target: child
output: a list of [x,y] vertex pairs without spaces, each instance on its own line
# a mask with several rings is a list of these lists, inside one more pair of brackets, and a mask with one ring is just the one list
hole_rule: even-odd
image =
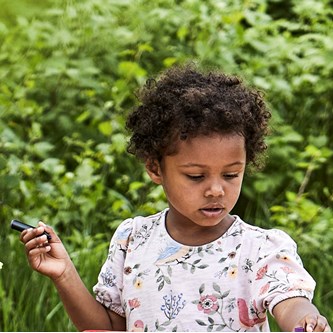
[[[230,214],[238,199],[245,170],[248,165],[258,165],[259,157],[266,149],[264,141],[270,116],[260,93],[244,86],[238,78],[215,72],[205,73],[192,66],[170,68],[158,81],[150,80],[141,92],[141,105],[128,117],[127,126],[132,133],[128,149],[145,163],[146,169],[153,182],[163,186],[169,208],[152,216],[127,219],[117,229],[111,242],[108,256],[94,288],[96,300],[84,286],[60,240],[51,228],[40,222],[38,228],[22,232],[21,239],[25,245],[31,267],[52,279],[72,320],[79,330],[178,331],[269,331],[267,311],[271,312],[282,330],[291,331],[300,326],[307,331],[331,331],[328,322],[311,303],[315,282],[304,269],[296,252],[296,245],[287,234],[278,230],[266,230],[244,223],[240,217]],[[48,242],[45,236],[38,237],[45,229],[53,238]]]

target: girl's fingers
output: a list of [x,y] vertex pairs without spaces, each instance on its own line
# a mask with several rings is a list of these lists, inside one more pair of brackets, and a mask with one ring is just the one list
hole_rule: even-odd
[[29,257],[31,258],[40,256],[41,254],[45,254],[51,250],[51,246],[49,245],[45,245],[45,246],[34,248],[33,249],[29,251]]
[[45,247],[48,243],[46,234],[41,236],[33,237],[31,238],[27,236],[27,238],[23,240],[26,241],[25,244],[26,251],[29,252],[34,249],[39,248]]
[[314,316],[311,316],[307,318],[306,319],[306,332],[319,332],[330,331],[330,327],[328,324],[327,320],[324,316],[318,315]]
[[35,228],[32,228],[24,230],[21,234],[20,237],[21,242],[26,243],[33,239],[33,238],[45,236],[43,234],[45,230],[45,227],[41,225]]
[[32,229],[27,229],[22,232],[21,231],[20,237],[20,241],[24,243],[25,243],[30,240],[33,236],[31,233],[31,231],[34,229],[30,228]]
[[328,325],[327,324],[324,331],[327,332],[332,332],[331,327]]
[[56,234],[51,226],[45,224],[44,222],[40,221],[39,220],[38,225],[43,228],[45,229],[43,231],[47,232],[51,237],[54,241],[55,239],[59,240]]

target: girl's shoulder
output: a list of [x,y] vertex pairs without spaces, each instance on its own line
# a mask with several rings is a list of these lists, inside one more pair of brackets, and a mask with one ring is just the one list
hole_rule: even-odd
[[237,231],[241,233],[241,234],[252,235],[252,237],[276,238],[291,239],[291,237],[284,231],[280,229],[274,228],[265,228],[259,227],[249,223],[243,221],[239,216],[235,216],[235,221],[234,228],[239,230]]
[[165,216],[167,210],[163,210],[155,214],[147,216],[138,216],[127,219],[120,223],[120,224],[116,230],[114,237],[119,240],[120,239],[126,239],[132,236],[132,237],[136,234],[141,232],[141,234],[143,230],[148,230],[159,225],[164,222]]
[[294,240],[284,231],[279,229],[274,228],[268,229],[262,228],[245,222],[237,216],[236,221],[234,225],[233,232],[237,232],[242,237],[242,243],[246,244],[251,247],[256,247],[269,249],[270,248],[274,249],[281,248],[289,249],[293,251],[296,249],[296,244]]

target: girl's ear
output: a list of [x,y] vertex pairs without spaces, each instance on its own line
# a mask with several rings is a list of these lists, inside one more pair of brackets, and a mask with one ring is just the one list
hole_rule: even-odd
[[162,178],[160,164],[157,160],[147,160],[145,164],[146,170],[149,176],[153,182],[159,185],[162,184]]

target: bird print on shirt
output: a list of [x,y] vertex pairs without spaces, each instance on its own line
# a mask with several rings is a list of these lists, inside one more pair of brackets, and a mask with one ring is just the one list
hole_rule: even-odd
[[157,265],[161,265],[168,264],[174,261],[175,261],[179,262],[183,260],[180,259],[186,259],[188,256],[191,247],[177,243],[171,243],[166,246],[160,253],[155,263]]
[[125,252],[129,242],[129,237],[132,231],[132,228],[130,227],[127,228],[123,230],[118,230],[115,237],[116,237],[116,242],[119,246],[119,248],[120,250]]
[[238,298],[237,302],[239,314],[239,319],[242,324],[247,327],[252,327],[258,324],[262,323],[266,321],[266,316],[262,317],[259,317],[258,314],[260,313],[256,306],[256,303],[254,299],[253,304],[253,308],[254,312],[258,315],[256,316],[258,317],[252,318],[249,317],[249,310],[245,300],[241,298]]

